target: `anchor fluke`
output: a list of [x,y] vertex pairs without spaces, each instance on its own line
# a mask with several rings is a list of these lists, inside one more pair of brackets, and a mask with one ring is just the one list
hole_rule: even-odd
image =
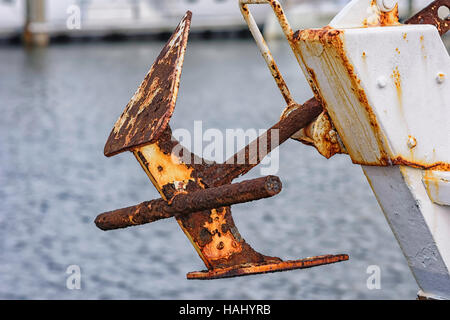
[[273,273],[277,272],[309,268],[322,265],[335,263],[348,260],[349,256],[346,254],[339,254],[337,255],[326,255],[313,257],[297,260],[268,262],[263,264],[244,265],[229,268],[201,271],[191,272],[187,274],[187,279],[207,280],[243,276],[253,274]]
[[192,13],[188,11],[159,55],[143,81],[134,95],[128,104],[112,130],[104,149],[104,154],[109,157],[124,151],[130,150],[135,147],[156,142],[168,125],[174,110],[177,98],[181,74],[190,26]]

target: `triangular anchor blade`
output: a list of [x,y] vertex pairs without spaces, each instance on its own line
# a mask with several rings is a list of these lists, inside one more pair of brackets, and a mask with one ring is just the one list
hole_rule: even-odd
[[104,154],[109,157],[137,146],[155,142],[166,128],[169,122],[174,110],[176,102],[184,58],[191,21],[192,14],[189,10],[185,15],[169,40],[152,66],[149,72],[117,121],[108,139],[104,149]]

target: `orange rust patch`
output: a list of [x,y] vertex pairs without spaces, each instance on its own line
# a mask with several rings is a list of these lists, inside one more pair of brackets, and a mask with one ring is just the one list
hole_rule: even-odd
[[397,4],[394,9],[388,12],[385,12],[381,11],[379,21],[379,26],[387,26],[400,25],[399,20],[398,4]]
[[416,138],[410,135],[408,136],[408,140],[407,144],[410,149],[414,149],[417,145],[417,141]]
[[335,41],[337,36],[341,34],[343,31],[328,26],[320,29],[310,29],[298,31],[294,34],[294,40],[296,41],[300,40],[305,41],[318,41],[324,44],[333,44]]
[[424,41],[424,36],[422,35],[421,34],[420,39],[421,49],[423,58],[426,59],[427,59],[426,48],[425,50]]
[[368,20],[366,17],[363,21],[363,27],[368,27],[369,25]]
[[398,100],[399,100],[400,106],[402,106],[402,91],[401,80],[401,76],[399,71],[398,66],[393,70],[393,75],[392,73],[391,77],[393,80],[396,88]]
[[291,137],[305,144],[311,145],[315,147],[320,154],[328,159],[334,155],[338,153],[346,153],[346,151],[339,142],[339,138],[335,128],[334,127],[328,114],[325,110],[318,118],[305,128],[302,131],[301,135]]
[[201,249],[206,258],[212,260],[225,259],[235,253],[242,251],[242,245],[236,241],[236,240],[229,230],[225,233],[222,232],[222,225],[226,224],[227,222],[225,218],[225,210],[220,211],[219,213],[216,209],[212,209],[210,217],[213,222],[205,222],[203,226],[205,228],[209,231],[212,236],[212,240]]
[[392,11],[386,12],[379,10],[378,6],[377,6],[376,2],[372,1],[370,9],[372,13],[369,17],[365,18],[362,22],[362,27],[369,27],[390,26],[401,25],[399,22],[398,3]]
[[[182,165],[180,160],[176,158],[171,154],[165,154],[157,143],[138,148],[136,148],[136,155],[139,151],[143,155],[145,159],[151,159],[145,167],[147,173],[151,173],[152,179],[157,185],[162,186],[175,181],[184,182],[186,185],[189,180],[194,180],[190,177],[194,169]],[[138,160],[142,159],[137,156]]]

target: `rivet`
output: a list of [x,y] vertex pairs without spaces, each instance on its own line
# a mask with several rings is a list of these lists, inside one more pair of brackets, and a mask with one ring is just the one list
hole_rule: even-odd
[[445,74],[443,73],[438,73],[436,77],[436,80],[438,84],[442,84],[445,80]]
[[385,77],[383,76],[381,76],[377,78],[377,86],[380,88],[385,88],[387,84],[387,81]]
[[448,6],[443,5],[439,7],[437,13],[439,19],[444,20],[448,20],[450,15],[450,8],[449,10]]
[[410,136],[409,137],[407,143],[407,144],[410,149],[414,149],[412,148],[416,147],[417,143],[416,139],[414,138],[416,137]]
[[378,7],[381,11],[388,12],[393,10],[397,4],[398,2],[398,0],[377,0],[377,3]]

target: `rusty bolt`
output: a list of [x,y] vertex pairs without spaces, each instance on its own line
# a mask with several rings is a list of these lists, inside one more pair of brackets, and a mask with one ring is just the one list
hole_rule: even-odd
[[382,76],[381,76],[377,78],[377,86],[381,89],[386,87],[387,83],[386,77]]
[[445,74],[443,73],[438,73],[436,77],[436,80],[438,84],[442,84],[445,80]]
[[408,138],[407,144],[410,149],[414,149],[412,148],[416,147],[417,143],[416,139],[414,138],[416,137],[410,136]]
[[384,12],[388,12],[393,10],[397,4],[398,2],[398,0],[377,0],[377,4],[379,9]]

